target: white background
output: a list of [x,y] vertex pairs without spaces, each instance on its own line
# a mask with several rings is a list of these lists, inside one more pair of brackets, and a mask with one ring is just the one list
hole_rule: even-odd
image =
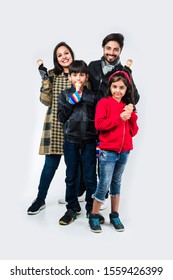
[[[36,260],[77,259],[110,260],[119,259],[126,260],[139,259],[171,260],[173,256],[173,248],[172,201],[173,197],[172,168],[173,144],[172,127],[172,97],[173,93],[172,86],[172,53],[173,49],[172,34],[172,16],[171,1],[149,1],[127,0],[121,1],[111,0],[107,1],[99,0],[92,1],[72,0],[63,1],[51,0],[24,1],[20,0],[12,1],[6,0],[1,8],[0,15],[1,42],[0,63],[1,118],[0,155],[1,168],[0,225],[0,258],[7,260]],[[125,37],[125,44],[121,56],[121,61],[123,65],[129,57],[133,59],[133,76],[141,97],[140,101],[137,106],[140,130],[134,141],[134,149],[130,156],[123,179],[120,211],[122,220],[126,228],[125,233],[117,233],[108,224],[109,208],[102,212],[107,221],[101,234],[95,234],[90,231],[85,217],[84,202],[82,215],[72,224],[66,227],[59,226],[58,221],[66,209],[63,205],[58,205],[57,200],[64,196],[65,188],[64,178],[65,168],[63,161],[52,183],[46,200],[47,208],[36,216],[28,216],[26,212],[37,193],[37,188],[44,161],[44,156],[39,156],[38,151],[44,118],[47,108],[39,102],[39,91],[41,83],[36,64],[37,58],[42,58],[48,68],[53,67],[52,59],[54,46],[61,41],[68,43],[74,51],[76,59],[83,59],[88,63],[93,60],[100,59],[102,52],[101,44],[104,37],[112,32],[122,32]]]

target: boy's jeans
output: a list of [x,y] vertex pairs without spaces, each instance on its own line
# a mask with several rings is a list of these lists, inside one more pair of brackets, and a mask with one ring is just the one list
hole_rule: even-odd
[[93,202],[92,195],[95,192],[97,184],[96,167],[96,143],[82,144],[72,143],[68,141],[64,141],[64,155],[66,166],[66,196],[67,206],[66,204],[67,209],[72,209],[75,211],[80,211],[80,205],[77,198],[76,180],[78,172],[78,166],[81,157],[82,164],[83,166],[84,178],[86,186],[86,212],[91,211]]
[[113,151],[109,151],[101,150],[99,161],[100,163],[100,173],[99,180],[96,191],[95,192],[92,197],[96,199],[96,200],[100,202],[104,202],[106,193],[107,193],[110,188],[110,195],[113,196],[118,195],[120,194],[120,190],[122,175],[130,152],[129,151],[121,153],[118,153]]

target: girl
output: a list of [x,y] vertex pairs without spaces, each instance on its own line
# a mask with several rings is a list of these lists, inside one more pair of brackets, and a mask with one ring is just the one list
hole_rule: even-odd
[[133,148],[132,137],[136,135],[138,131],[137,120],[137,116],[135,111],[133,90],[130,75],[122,69],[113,73],[110,77],[108,87],[109,88],[107,97],[101,99],[98,103],[96,108],[95,123],[95,128],[99,131],[100,151],[100,176],[96,191],[93,195],[93,207],[90,215],[89,216],[89,223],[90,227],[93,232],[101,232],[101,228],[99,220],[99,212],[101,205],[104,201],[106,192],[110,189],[111,205],[110,222],[117,231],[123,231],[124,227],[119,218],[118,207],[119,209],[120,192],[121,178],[130,152]]

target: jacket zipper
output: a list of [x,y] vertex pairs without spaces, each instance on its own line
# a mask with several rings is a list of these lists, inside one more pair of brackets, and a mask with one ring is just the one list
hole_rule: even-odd
[[125,121],[124,123],[123,130],[122,143],[120,148],[119,153],[121,153],[123,147],[125,135]]

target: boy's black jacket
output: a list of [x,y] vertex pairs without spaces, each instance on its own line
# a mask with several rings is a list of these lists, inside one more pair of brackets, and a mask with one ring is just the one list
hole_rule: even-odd
[[69,103],[69,97],[77,90],[72,86],[71,88],[67,89],[60,93],[58,103],[58,119],[63,125],[64,136],[65,140],[69,141],[73,143],[91,143],[96,141],[97,133],[94,125],[95,109],[97,101],[96,96],[93,92],[86,87],[84,87],[81,100],[77,104],[73,105]]

